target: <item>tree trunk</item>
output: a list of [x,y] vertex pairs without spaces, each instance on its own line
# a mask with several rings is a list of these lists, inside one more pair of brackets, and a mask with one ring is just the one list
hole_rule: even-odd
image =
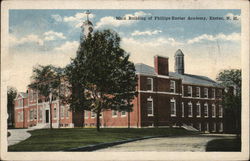
[[53,129],[52,124],[52,102],[50,100],[49,104],[50,108],[50,129]]
[[98,133],[100,130],[100,112],[102,111],[98,110],[97,112],[96,121],[96,126]]

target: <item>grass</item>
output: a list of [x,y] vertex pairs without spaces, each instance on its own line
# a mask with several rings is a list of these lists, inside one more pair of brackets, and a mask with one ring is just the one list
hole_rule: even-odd
[[10,151],[61,151],[88,145],[110,142],[127,139],[134,138],[140,138],[146,136],[157,136],[164,135],[168,136],[177,135],[186,135],[195,134],[194,132],[190,132],[180,128],[146,128],[136,129],[130,128],[132,129],[120,128],[109,128],[101,129],[100,133],[93,128],[72,128],[70,129],[52,129],[54,130],[46,129],[42,129],[38,130],[30,131],[31,137],[15,145],[9,146],[8,149]]
[[233,138],[231,139],[216,139],[209,142],[208,143],[206,149],[206,151],[239,151],[237,152],[241,151],[241,139],[239,138]]

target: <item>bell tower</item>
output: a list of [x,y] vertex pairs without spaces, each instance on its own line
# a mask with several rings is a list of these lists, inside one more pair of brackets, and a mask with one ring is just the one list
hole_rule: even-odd
[[175,72],[179,74],[182,74],[183,76],[184,72],[184,54],[183,53],[179,48],[176,52],[174,58],[175,56]]
[[87,20],[83,22],[82,27],[81,25],[82,31],[82,35],[83,33],[82,37],[85,38],[90,34],[93,32],[93,25],[91,21],[89,20],[89,16],[90,12],[88,9],[85,14],[86,14],[87,18]]

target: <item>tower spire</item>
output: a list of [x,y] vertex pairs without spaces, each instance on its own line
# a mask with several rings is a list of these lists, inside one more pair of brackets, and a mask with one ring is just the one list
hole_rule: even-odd
[[89,21],[89,14],[91,14],[91,13],[88,9],[85,14],[87,15],[87,21]]

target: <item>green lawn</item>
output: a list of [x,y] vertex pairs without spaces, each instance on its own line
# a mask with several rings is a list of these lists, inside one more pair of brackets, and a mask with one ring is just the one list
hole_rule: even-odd
[[235,139],[231,138],[233,139],[216,139],[209,142],[208,143],[206,149],[206,151],[241,151],[241,139],[233,138]]
[[56,151],[67,150],[73,148],[94,144],[110,142],[132,138],[139,138],[145,136],[157,136],[164,135],[168,136],[177,135],[187,135],[194,134],[194,132],[190,132],[180,128],[142,128],[138,129],[130,128],[132,129],[122,128],[109,128],[101,129],[100,133],[93,128],[74,128],[70,129],[52,129],[54,130],[47,129],[43,129],[31,131],[30,132],[32,136],[26,140],[14,145],[8,147],[8,151]]

